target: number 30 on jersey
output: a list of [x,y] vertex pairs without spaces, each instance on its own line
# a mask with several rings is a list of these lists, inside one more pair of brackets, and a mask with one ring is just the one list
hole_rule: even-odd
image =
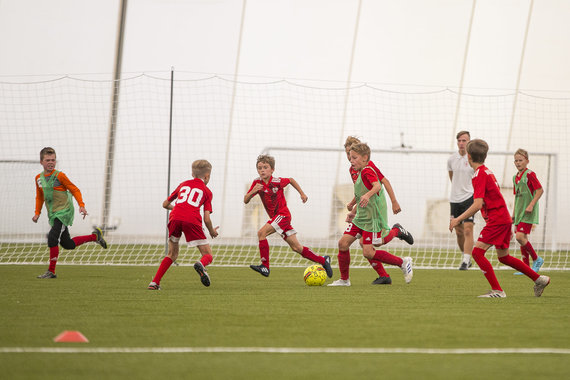
[[203,191],[198,188],[191,188],[187,186],[182,186],[180,190],[178,198],[176,201],[177,204],[186,202],[191,205],[195,207],[200,207],[200,202],[203,197]]

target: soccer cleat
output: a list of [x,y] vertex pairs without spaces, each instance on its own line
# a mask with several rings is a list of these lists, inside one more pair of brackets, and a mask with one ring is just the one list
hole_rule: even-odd
[[542,266],[544,262],[544,260],[539,256],[533,263],[531,268],[536,272],[540,272],[539,271]]
[[411,257],[405,257],[402,264],[401,269],[404,275],[404,278],[406,283],[410,283],[412,279],[413,276],[412,259]]
[[467,270],[472,266],[472,262],[470,260],[468,263],[462,262],[462,264],[460,266],[459,270]]
[[534,290],[534,292],[536,297],[540,297],[542,294],[546,286],[548,286],[550,282],[550,277],[542,275],[535,281]]
[[398,231],[397,237],[401,240],[405,240],[408,244],[412,245],[414,242],[413,235],[405,229],[398,223],[397,223],[393,225],[392,229],[396,228]]
[[150,290],[161,290],[161,289],[160,285],[155,283],[156,282],[150,282],[147,289]]
[[210,286],[210,279],[208,274],[204,266],[201,262],[200,263],[199,261],[194,264],[194,268],[199,275],[200,275],[200,279],[203,285],[207,287]]
[[107,248],[107,244],[103,236],[103,233],[101,229],[97,227],[96,226],[92,233],[96,235],[96,240],[95,242],[97,243],[105,249]]
[[58,277],[52,272],[48,270],[49,271],[47,271],[41,275],[37,276],[37,278],[42,279],[54,279]]
[[269,276],[270,272],[269,268],[264,266],[265,265],[257,265],[259,266],[254,265],[250,265],[250,268],[264,276],[267,277]]
[[392,283],[392,281],[390,277],[382,276],[380,276],[372,282],[373,285],[390,284]]
[[347,286],[345,287],[351,286],[350,280],[349,279],[345,280],[341,279],[339,279],[326,286]]
[[331,261],[330,256],[324,256],[325,260],[325,262],[323,265],[323,266],[326,271],[327,276],[331,279],[333,275],[333,271],[331,265]]
[[513,275],[522,275],[525,273],[520,272],[517,272],[513,273]]
[[488,292],[488,293],[478,296],[478,298],[505,298],[507,297],[505,292],[504,291],[494,290],[493,289]]

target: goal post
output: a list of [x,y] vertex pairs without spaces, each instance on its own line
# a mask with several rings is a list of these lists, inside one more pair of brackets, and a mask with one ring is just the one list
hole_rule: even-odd
[[[389,224],[398,222],[414,235],[414,245],[410,246],[395,239],[387,246],[387,250],[394,249],[403,254],[413,256],[418,266],[430,268],[454,268],[461,258],[454,234],[449,232],[449,196],[450,183],[446,168],[446,160],[455,150],[404,149],[371,149],[371,158],[390,181],[402,210],[399,214],[393,215],[389,198],[387,197]],[[323,242],[317,243],[333,248],[347,225],[344,221],[347,212],[345,206],[353,197],[353,186],[348,174],[349,162],[343,161],[339,167],[326,168],[326,173],[317,179],[319,185],[313,188],[317,197],[324,200],[309,211],[296,210],[293,214],[294,223],[298,218],[311,220],[306,227],[310,231],[310,225],[327,225],[326,219],[330,214],[330,229],[328,234],[319,234]],[[540,222],[532,232],[532,240],[536,249],[548,255],[556,255],[558,248],[556,224],[557,153],[532,152],[532,166],[546,191],[540,201]],[[516,172],[513,162],[513,152],[489,151],[485,164],[495,173],[508,207],[512,213],[514,203],[512,177]],[[271,146],[263,149],[262,154],[279,155],[281,160],[295,162],[294,155],[304,156],[303,162],[314,160],[314,154],[326,157],[322,162],[336,163],[338,155],[345,156],[344,148],[316,148]],[[477,213],[474,231],[475,240],[485,222]],[[518,251],[518,243],[513,239],[510,246],[513,251]],[[367,265],[366,261],[356,258],[356,265]],[[300,168],[291,168],[291,172],[299,172]],[[311,194],[305,189],[311,202]],[[327,202],[331,210],[327,213]],[[339,178],[339,183],[335,183],[335,178]],[[352,248],[359,248],[356,243]]]
[[[447,89],[419,93],[390,91],[363,84],[352,88],[316,87],[285,81],[258,83],[235,82],[218,77],[193,79],[183,73],[173,78],[172,72],[127,77],[118,82],[67,77],[39,82],[21,83],[0,82],[0,170],[5,180],[0,183],[0,264],[46,263],[49,259],[45,236],[49,229],[44,210],[37,224],[32,222],[35,192],[34,177],[40,172],[39,151],[47,145],[56,148],[58,166],[81,190],[89,215],[84,219],[77,213],[70,235],[88,235],[96,225],[105,227],[109,248],[105,250],[91,242],[71,251],[61,250],[58,264],[158,265],[165,254],[166,212],[161,205],[169,190],[191,177],[191,161],[205,158],[214,166],[209,186],[213,193],[213,226],[220,226],[218,238],[211,240],[215,265],[245,266],[259,262],[257,230],[269,219],[257,197],[244,206],[243,197],[256,175],[256,156],[262,152],[276,156],[275,176],[294,177],[310,199],[304,204],[293,187],[287,186],[286,196],[299,241],[317,253],[331,255],[336,266],[337,244],[345,227],[345,204],[352,198],[353,188],[341,142],[349,135],[356,135],[372,147],[372,159],[391,182],[403,211],[395,216],[388,210],[390,224],[398,222],[413,233],[416,242],[412,247],[396,239],[385,248],[401,256],[412,256],[417,268],[457,268],[461,256],[454,235],[447,230],[449,217],[447,159],[452,150],[446,149],[455,137],[449,135],[457,102],[457,94]],[[536,97],[520,93],[511,138],[505,131],[514,99],[512,95],[463,95],[456,128],[470,130],[472,136],[485,138],[491,148],[487,162],[504,189],[505,199],[512,201],[511,179],[515,169],[510,147],[522,147],[530,152],[530,168],[536,172],[546,191],[540,201],[540,220],[530,239],[545,260],[544,269],[570,269],[570,238],[556,227],[570,211],[570,199],[559,195],[568,185],[569,169],[561,164],[570,158],[567,133],[570,99]],[[272,266],[307,266],[307,261],[292,251],[276,233],[269,237]],[[113,85],[119,85],[121,95],[116,114],[115,150],[110,164],[107,151]],[[178,264],[191,265],[199,258],[199,252],[182,244]],[[352,248],[352,266],[369,267],[356,242]],[[513,241],[513,255],[518,255],[518,245]],[[112,163],[112,179],[105,176]],[[498,266],[495,255],[487,255]],[[477,219],[476,229],[484,223]],[[405,135],[409,146],[400,139]]]

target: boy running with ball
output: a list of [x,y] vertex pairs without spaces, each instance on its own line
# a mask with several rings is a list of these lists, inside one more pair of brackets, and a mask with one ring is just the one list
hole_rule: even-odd
[[259,177],[254,180],[250,188],[244,197],[244,203],[248,204],[255,195],[259,195],[266,211],[270,219],[258,232],[259,246],[261,261],[261,265],[250,265],[251,269],[266,277],[270,275],[269,251],[268,236],[276,232],[287,242],[291,249],[307,259],[323,266],[329,279],[333,274],[329,256],[321,256],[317,255],[310,249],[300,244],[296,236],[296,232],[291,225],[291,214],[288,208],[284,193],[284,188],[290,183],[299,193],[304,204],[308,199],[307,195],[303,192],[299,184],[292,178],[280,178],[272,176],[275,168],[275,161],[274,157],[267,155],[258,155],[256,166]]

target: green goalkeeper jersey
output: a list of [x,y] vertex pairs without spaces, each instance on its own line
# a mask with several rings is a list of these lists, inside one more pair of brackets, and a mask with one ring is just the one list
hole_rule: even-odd
[[378,194],[374,194],[370,199],[366,207],[360,207],[359,205],[361,197],[369,191],[364,184],[361,175],[362,171],[361,170],[354,185],[354,191],[357,211],[352,223],[361,229],[368,232],[382,232],[382,238],[389,232],[387,213],[386,201],[383,187]]
[[534,196],[529,187],[527,175],[530,171],[526,170],[517,184],[516,181],[516,174],[513,178],[513,183],[515,191],[514,212],[514,224],[516,225],[522,222],[529,224],[539,224],[539,207],[538,203],[535,204],[532,213],[526,213],[525,210],[532,200]]
[[54,183],[60,171],[54,171],[52,175],[47,180],[43,172],[40,176],[40,179],[44,196],[44,200],[48,211],[49,223],[53,226],[55,218],[59,219],[65,226],[71,226],[74,219],[74,208],[72,198],[72,194],[68,191],[62,191],[54,190]]

